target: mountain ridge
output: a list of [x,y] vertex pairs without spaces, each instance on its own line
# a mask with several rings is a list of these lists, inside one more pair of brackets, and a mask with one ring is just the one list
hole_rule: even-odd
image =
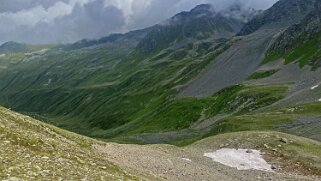
[[[15,111],[0,107],[0,164],[0,179],[51,180],[67,179],[112,180],[258,180],[320,180],[321,102],[321,27],[321,1],[311,0],[282,0],[263,12],[245,8],[238,3],[218,12],[211,5],[202,4],[186,12],[179,13],[168,20],[149,28],[121,34],[115,34],[96,40],[83,40],[73,44],[54,46],[40,46],[26,45],[28,50],[9,46],[10,52],[0,54],[0,104]],[[240,171],[203,156],[222,150],[243,150],[248,154],[258,151],[274,172],[250,170]]]
[[267,26],[271,23],[276,24],[281,27],[286,27],[292,24],[294,24],[299,23],[301,19],[302,19],[313,9],[314,5],[314,0],[295,0],[291,1],[285,0],[281,0],[276,3],[270,8],[261,14],[260,14],[255,17],[243,27],[241,31],[238,34],[239,36],[246,35],[250,34],[257,30],[263,26]]
[[[312,0],[297,0],[287,5],[290,12],[303,2],[308,2],[306,11],[297,10],[288,14],[293,15],[295,21],[291,21],[285,26],[279,26],[279,21],[271,21],[282,15],[277,11],[287,7],[286,1],[282,0],[281,4],[275,6],[263,12],[264,16],[272,15],[268,26],[261,26],[252,33],[242,36],[235,36],[245,23],[239,20],[223,18],[222,14],[213,11],[209,5],[203,5],[173,17],[173,24],[156,25],[154,28],[122,35],[115,35],[98,40],[79,42],[69,47],[56,47],[41,55],[27,55],[19,53],[0,57],[0,104],[9,108],[38,118],[65,129],[89,136],[124,143],[132,143],[151,144],[164,143],[182,145],[190,144],[211,135],[223,134],[227,132],[242,131],[269,130],[288,131],[297,121],[303,126],[299,128],[294,126],[292,133],[318,140],[318,112],[313,110],[318,108],[320,78],[318,68],[314,73],[301,68],[292,62],[283,62],[283,56],[273,57],[264,64],[269,56],[269,50],[279,39],[288,27],[296,26],[300,21],[305,22],[304,17],[315,8],[311,4]],[[242,9],[237,6],[232,6],[230,11],[237,16]],[[301,129],[305,130],[313,126],[313,131],[302,133]],[[284,112],[277,112],[273,110],[277,105]],[[295,105],[308,112],[294,109]],[[300,59],[300,55],[294,55],[294,60]],[[266,119],[260,122],[262,114]],[[249,24],[258,20],[249,20]],[[286,110],[295,110],[289,114]],[[302,46],[305,42],[297,42]],[[256,125],[252,128],[249,124]]]

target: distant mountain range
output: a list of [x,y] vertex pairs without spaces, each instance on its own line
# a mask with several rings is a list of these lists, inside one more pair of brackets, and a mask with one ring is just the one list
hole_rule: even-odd
[[[209,164],[198,155],[203,149],[228,147],[261,149],[273,160],[277,160],[272,167],[277,170],[259,178],[269,178],[299,180],[303,178],[289,171],[305,175],[303,179],[312,180],[320,176],[321,104],[321,0],[281,0],[265,11],[258,11],[237,5],[218,11],[211,5],[207,4],[200,5],[187,12],[182,12],[158,24],[151,27],[122,34],[115,34],[96,40],[86,40],[64,45],[31,45],[9,42],[0,46],[0,104],[5,107],[67,130],[95,138],[120,143],[190,145],[182,148],[166,146],[144,147],[144,165],[148,172],[137,166],[136,158],[131,163],[119,156],[127,151],[139,156],[141,147],[122,145],[112,152],[114,161],[128,168],[133,168],[132,163],[136,163],[135,169],[140,169],[139,174],[169,175],[159,172],[160,168],[169,169],[162,164],[171,159],[188,155],[193,157],[178,161],[173,172],[181,173],[181,165],[192,164],[192,175],[186,174],[183,178],[205,178],[194,168],[204,168],[206,172]],[[69,139],[63,144],[54,143],[60,148],[69,144],[75,146],[70,150],[81,150],[73,160],[84,159],[83,155],[93,148],[95,151],[88,155],[91,159],[98,149],[108,152],[100,142],[93,141],[88,148],[83,148],[80,140],[90,141],[90,139],[68,134],[54,127],[55,134],[46,132],[48,126],[4,109],[0,109],[0,139],[3,138],[3,124],[10,129],[19,132],[18,136],[11,136],[20,140],[25,126],[33,137],[39,133],[51,138],[57,136]],[[258,175],[257,171],[245,172],[226,170],[223,178],[250,180],[248,174]],[[18,141],[20,151],[25,144],[27,150],[32,149],[29,144],[47,143],[31,140],[26,144]],[[122,173],[125,178],[135,178],[118,170],[113,172],[120,178]],[[153,162],[155,155],[147,155],[157,152],[162,162],[158,163]],[[17,128],[5,120],[20,120]],[[282,175],[279,175],[276,164],[282,166]],[[217,171],[208,178],[216,178],[221,171]],[[94,169],[96,175],[101,172],[91,165],[87,168]],[[174,180],[182,178],[175,175],[170,175]],[[0,163],[0,179],[2,175],[2,167]],[[12,144],[11,149],[17,144]]]

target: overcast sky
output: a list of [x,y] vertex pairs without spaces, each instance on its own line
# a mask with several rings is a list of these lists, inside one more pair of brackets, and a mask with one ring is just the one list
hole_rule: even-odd
[[252,7],[256,9],[265,9],[274,4],[278,0],[0,0],[0,43],[8,41],[14,41],[32,43],[60,43],[73,42],[85,38],[90,38],[90,39],[102,37],[114,32],[125,32],[131,30],[142,28],[156,24],[174,15],[179,12],[189,10],[199,4],[208,3],[213,4],[218,10],[234,3],[240,3],[246,7]]

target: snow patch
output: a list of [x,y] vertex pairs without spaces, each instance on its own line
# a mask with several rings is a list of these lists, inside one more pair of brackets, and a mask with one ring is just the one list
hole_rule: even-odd
[[316,86],[311,87],[311,90],[313,90],[319,87],[319,85],[314,85]]
[[207,157],[212,158],[214,162],[215,161],[230,167],[236,168],[239,170],[250,170],[254,169],[255,170],[268,171],[272,171],[271,166],[271,165],[266,162],[263,158],[261,152],[258,150],[239,149],[235,149],[223,148],[211,153],[204,153],[204,156]]
[[317,100],[319,101],[320,102],[321,102],[321,98]]
[[189,162],[192,162],[192,160],[188,158],[180,158],[182,159]]

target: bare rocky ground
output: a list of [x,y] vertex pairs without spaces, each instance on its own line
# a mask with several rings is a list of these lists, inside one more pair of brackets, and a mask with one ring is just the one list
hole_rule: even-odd
[[[198,142],[186,147],[179,148],[174,146],[164,145],[149,145],[145,146],[137,145],[124,145],[108,143],[104,146],[99,145],[94,146],[100,151],[106,154],[114,162],[121,166],[136,173],[153,175],[155,177],[146,177],[150,179],[158,178],[166,180],[229,180],[233,181],[240,180],[319,180],[320,178],[316,176],[305,176],[304,172],[300,172],[300,167],[292,169],[291,164],[284,162],[271,151],[272,147],[268,149],[262,145],[281,144],[280,139],[283,136],[290,140],[302,139],[297,137],[286,135],[282,133],[262,132],[245,132],[239,133],[227,134],[209,138]],[[246,171],[240,171],[212,161],[212,159],[202,156],[208,152],[212,152],[223,147],[230,148],[259,149],[263,150],[265,158],[276,168],[274,172],[265,172],[252,170]],[[321,146],[317,141],[315,143]],[[308,141],[315,142],[310,140]]]
[[316,116],[310,115],[312,116],[303,116],[296,118],[296,120],[291,124],[287,124],[279,126],[278,125],[278,129],[287,130],[291,132],[295,132],[298,135],[306,137],[319,141],[321,141],[320,133],[321,127],[321,118],[320,116]]
[[264,59],[265,53],[269,46],[271,42],[273,42],[275,35],[280,31],[277,29],[263,28],[252,34],[242,37],[236,37],[232,46],[227,50],[220,55],[209,65],[194,79],[188,83],[184,89],[179,93],[178,97],[196,97],[209,96],[222,89],[229,86],[241,83],[249,76],[258,68],[261,61],[259,61]]
[[[276,132],[249,132],[226,134],[208,138],[185,147],[179,147],[167,145],[125,145],[101,142],[66,131],[0,107],[0,180],[125,180],[228,180],[317,180],[321,179],[311,171],[301,168],[300,163],[293,164],[294,160],[286,160],[279,156],[279,152],[291,149],[291,145],[304,143],[309,147],[321,147],[320,142]],[[203,157],[204,153],[212,152],[223,147],[228,148],[257,149],[264,152],[264,157],[270,164],[274,165],[274,172],[265,172],[252,170],[246,171],[240,171],[215,162],[211,158]],[[307,160],[311,159],[321,162],[319,157],[307,154]],[[284,143],[282,139],[289,140]],[[306,154],[298,150],[302,155]],[[295,156],[301,157],[300,153]]]
[[289,90],[287,96],[283,99],[275,104],[281,105],[300,104],[304,103],[317,102],[321,97],[321,92],[320,94],[321,86],[321,70],[319,69],[315,71],[311,71],[311,67],[307,66],[300,68],[298,64],[292,63],[284,66],[284,60],[278,60],[265,65],[259,67],[257,71],[264,70],[280,70],[272,76],[266,78],[255,80],[246,81],[245,84],[266,85],[276,85],[280,84],[289,86]]

